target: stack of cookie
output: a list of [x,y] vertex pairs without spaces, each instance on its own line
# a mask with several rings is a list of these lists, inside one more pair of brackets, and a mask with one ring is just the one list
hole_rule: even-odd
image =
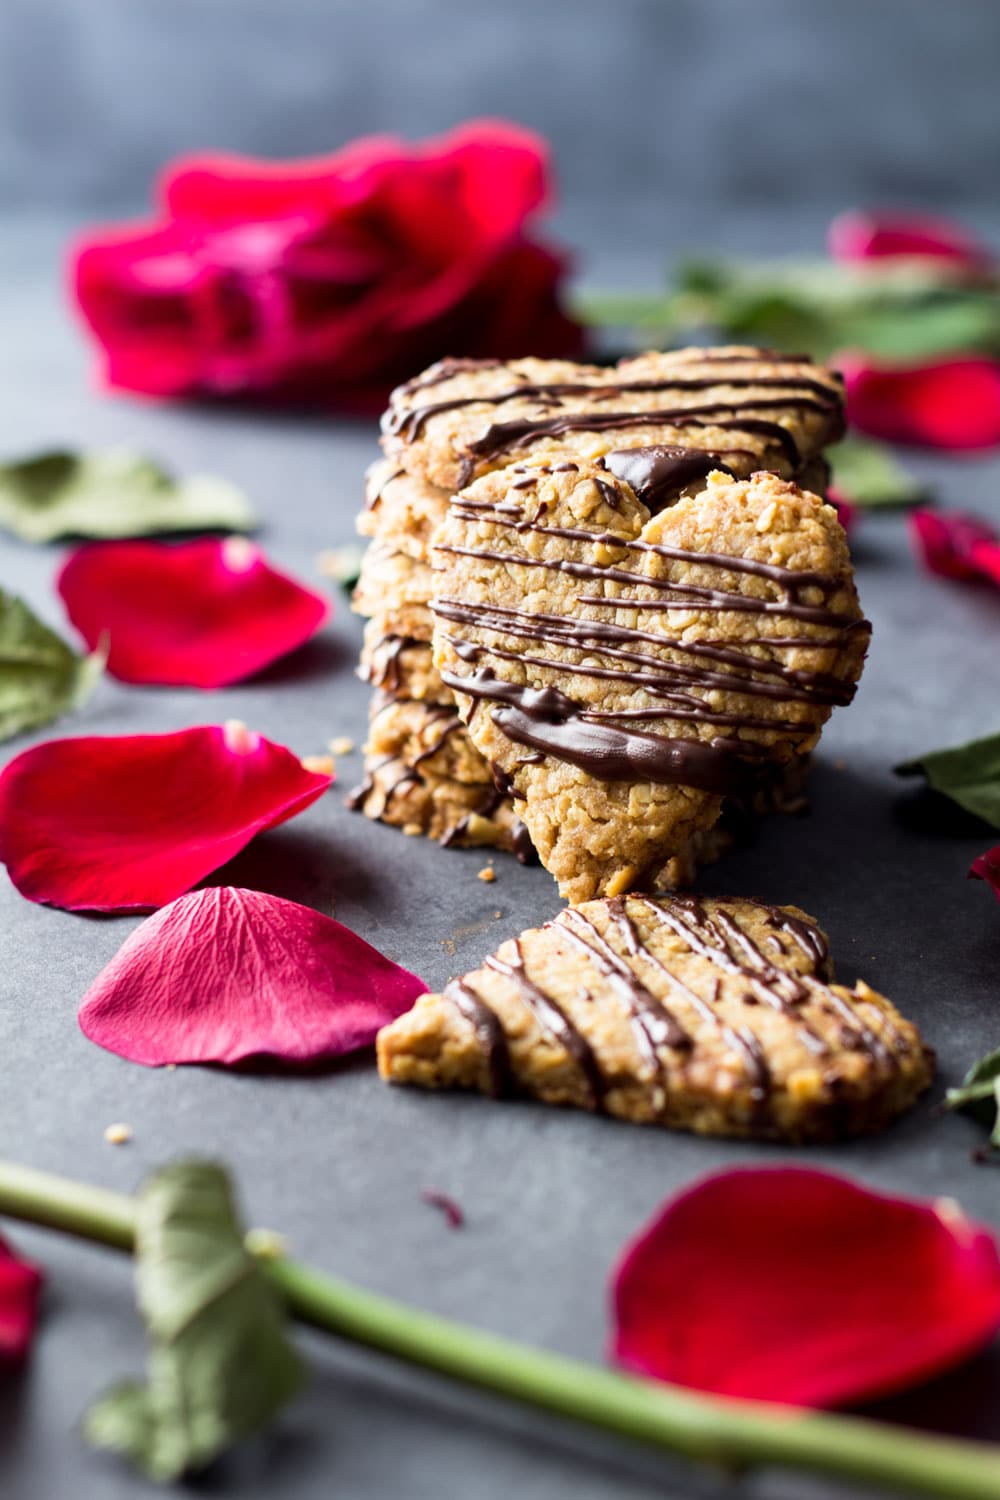
[[[840,377],[803,359],[744,347],[645,354],[609,369],[552,361],[444,361],[395,391],[383,422],[384,459],[370,470],[359,530],[371,539],[353,605],[368,617],[360,672],[373,687],[364,781],[352,799],[367,815],[448,844],[485,845],[531,857],[533,842],[571,900],[631,887],[638,879],[676,886],[729,841],[725,817],[797,801],[807,755],[833,703],[846,701],[865,650],[859,620],[837,520],[819,500],[827,477],[821,449],[843,431]],[[586,725],[569,726],[563,702],[569,677],[583,672]],[[673,751],[674,771],[642,761],[654,733]],[[614,596],[632,581],[649,583],[661,597],[619,605]],[[722,739],[739,741],[738,774],[721,775]],[[682,521],[683,545],[655,537],[666,516]],[[614,679],[620,691],[605,703],[593,689]],[[533,734],[525,719],[556,725],[561,732]],[[724,579],[710,562],[721,552],[730,562]],[[684,806],[664,812],[665,785]],[[611,809],[593,787],[618,789]],[[613,720],[588,751],[603,714]],[[789,633],[789,615],[814,639]],[[563,752],[577,741],[572,775]],[[627,826],[651,829],[638,844]]]

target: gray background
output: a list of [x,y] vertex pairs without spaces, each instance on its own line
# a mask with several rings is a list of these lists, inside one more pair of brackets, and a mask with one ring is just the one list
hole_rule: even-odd
[[[379,0],[364,6],[287,0],[8,0],[0,13],[0,431],[5,455],[48,443],[133,443],[180,468],[223,473],[245,485],[266,522],[264,541],[277,562],[313,578],[318,550],[349,539],[372,430],[335,421],[158,407],[93,394],[86,352],[60,296],[60,256],[70,229],[101,216],[142,211],[150,175],[170,153],[212,145],[273,154],[323,151],[364,130],[427,134],[473,113],[508,113],[551,136],[563,189],[555,225],[591,281],[649,284],[668,255],[693,248],[774,253],[819,248],[829,215],[857,201],[897,201],[962,213],[984,233],[997,232],[995,81],[1000,11],[993,3],[847,0],[826,8],[786,0],[466,5],[433,0]],[[598,1360],[605,1339],[605,1278],[619,1248],[668,1193],[717,1165],[792,1159],[833,1166],[884,1188],[956,1195],[969,1211],[1000,1227],[997,1176],[968,1161],[976,1130],[925,1105],[872,1143],[801,1153],[687,1139],[534,1108],[385,1091],[365,1060],[310,1079],[142,1070],[96,1050],[78,1033],[74,1014],[83,991],[135,923],[77,917],[30,905],[0,886],[0,1152],[126,1190],[148,1169],[181,1150],[219,1153],[238,1173],[250,1220],[285,1230],[298,1254],[363,1284],[560,1351]],[[941,1057],[939,1090],[997,1038],[1000,914],[987,888],[963,880],[970,859],[993,841],[987,829],[935,822],[888,768],[919,750],[996,728],[998,596],[919,575],[898,516],[865,519],[854,550],[875,643],[857,705],[836,717],[822,743],[810,819],[780,824],[704,878],[704,887],[796,901],[823,918],[845,979],[861,973],[918,1020]],[[308,1341],[315,1379],[272,1436],[243,1450],[192,1489],[226,1496],[465,1497],[734,1496],[833,1500],[840,1488],[769,1473],[735,1484],[454,1391],[369,1357]],[[559,905],[547,875],[499,859],[496,885],[476,881],[481,854],[439,851],[347,814],[337,791],[289,827],[266,836],[217,878],[262,887],[333,913],[435,984]],[[125,1265],[108,1255],[16,1229],[14,1239],[49,1271],[44,1326],[29,1373],[0,1391],[0,1485],[9,1500],[114,1500],[155,1492],[112,1462],[85,1452],[72,1429],[92,1395],[143,1360]],[[305,754],[321,752],[330,734],[363,738],[365,694],[350,671],[360,629],[341,599],[333,623],[309,649],[253,683],[218,694],[128,689],[108,681],[64,732],[159,731],[236,716]],[[1000,1437],[1000,1357],[992,1355],[886,1409],[889,1415]],[[916,460],[946,503],[1000,516],[996,460]],[[52,583],[60,552],[0,544],[0,580],[60,624]],[[452,1233],[418,1195],[429,1186],[452,1192],[467,1212],[467,1228]],[[122,1118],[135,1128],[131,1146],[106,1146],[103,1126]],[[355,778],[358,757],[341,761],[341,790]]]

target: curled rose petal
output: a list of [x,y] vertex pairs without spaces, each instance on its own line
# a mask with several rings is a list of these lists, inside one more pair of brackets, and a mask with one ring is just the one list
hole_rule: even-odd
[[828,234],[828,247],[832,258],[842,262],[854,262],[877,258],[908,256],[936,259],[978,271],[988,267],[992,261],[991,253],[959,226],[948,220],[918,214],[880,213],[852,210],[840,214],[832,221]]
[[329,601],[271,566],[256,545],[242,537],[204,538],[177,545],[152,541],[114,541],[81,547],[70,556],[59,575],[58,587],[71,621],[93,650],[106,641],[109,672],[123,681],[216,688],[248,678],[309,640],[329,616]]
[[331,775],[310,772],[293,753],[233,721],[223,726],[203,726],[169,734],[51,740],[21,753],[0,772],[0,857],[17,889],[28,899],[72,910],[154,909],[182,894],[245,847],[257,833],[289,820],[317,799],[331,785]]
[[531,220],[551,196],[548,151],[541,137],[504,121],[471,121],[441,138],[413,146],[390,136],[357,141],[332,156],[273,164],[233,156],[203,155],[172,162],[161,179],[155,222],[95,229],[72,253],[71,277],[76,304],[102,350],[104,379],[111,385],[160,396],[264,397],[351,407],[381,402],[391,386],[446,354],[476,357],[578,353],[583,333],[560,305],[564,258],[533,237]]
[[730,1397],[821,1407],[854,1403],[894,1393],[953,1367],[986,1344],[1000,1325],[1000,1258],[992,1233],[966,1219],[952,1201],[923,1202],[878,1194],[837,1175],[799,1168],[733,1170],[710,1177],[672,1200],[626,1250],[614,1276],[614,1358],[634,1372]]
[[849,353],[837,356],[836,362],[846,379],[848,419],[857,429],[889,441],[954,450],[974,450],[1000,444],[1000,364],[984,357],[963,357],[912,366],[873,365],[862,356]]
[[1000,899],[1000,844],[985,852],[974,860],[969,870],[969,877],[984,880],[990,885],[998,899]]
[[909,518],[910,535],[919,558],[929,571],[948,578],[962,581],[991,582],[1000,588],[1000,537],[992,527],[975,517],[961,513],[939,512],[928,507],[912,511]]
[[349,929],[307,907],[256,891],[221,887],[186,894],[143,922],[92,984],[80,1006],[79,1025],[91,1041],[124,1058],[151,1066],[173,1063],[235,1064],[253,1057],[269,1057],[297,1065],[333,1058],[373,1044],[377,1031],[408,1009],[427,986],[416,976],[390,961]]
[[37,1267],[18,1258],[9,1245],[0,1236],[0,1366],[22,1362],[30,1347],[36,1325],[43,1275]]

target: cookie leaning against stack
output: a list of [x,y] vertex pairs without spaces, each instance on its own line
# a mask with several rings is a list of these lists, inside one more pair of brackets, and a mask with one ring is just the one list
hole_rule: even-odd
[[[382,425],[387,458],[371,470],[360,531],[376,539],[366,558],[354,606],[370,616],[360,670],[374,688],[364,782],[354,799],[369,815],[448,842],[489,844],[527,854],[531,844],[503,781],[497,791],[491,769],[452,710],[456,700],[431,661],[433,579],[430,548],[456,490],[480,475],[547,455],[592,462],[617,449],[645,449],[636,458],[655,488],[659,508],[700,489],[713,469],[739,476],[766,469],[821,490],[826,476],[820,449],[841,434],[842,400],[838,377],[803,360],[740,348],[644,355],[610,370],[561,362],[445,361],[396,391]],[[711,858],[731,840],[723,819],[695,829],[661,863],[669,884],[690,879],[695,859]],[[758,812],[798,798],[805,769],[799,755],[750,793]]]
[[379,1069],[386,1081],[430,1088],[466,1088],[498,1096],[519,1094],[630,1120],[712,1134],[803,1142],[836,1139],[877,1130],[911,1105],[930,1083],[933,1059],[915,1027],[863,981],[851,989],[834,983],[825,936],[811,917],[794,907],[773,907],[748,900],[633,896],[596,901],[562,911],[554,920],[504,943],[480,968],[417,1000],[413,1008],[381,1031],[378,1040]]

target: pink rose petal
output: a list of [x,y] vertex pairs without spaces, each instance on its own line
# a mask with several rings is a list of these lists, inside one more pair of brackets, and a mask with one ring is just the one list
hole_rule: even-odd
[[109,672],[124,682],[217,688],[248,678],[309,640],[329,616],[329,601],[271,566],[257,546],[241,537],[200,539],[179,545],[155,541],[113,541],[81,547],[68,558],[57,582],[70,619],[92,650],[107,642]]
[[240,851],[259,832],[287,821],[315,801],[331,784],[331,776],[308,771],[293,753],[234,721],[224,726],[203,726],[169,734],[71,738],[46,742],[20,754],[0,774],[0,857],[17,889],[29,899],[71,910],[153,909],[185,892]]
[[413,974],[391,962],[349,929],[307,907],[255,891],[223,887],[194,892],[174,901],[140,925],[90,987],[81,1005],[78,1022],[91,1041],[124,1058],[153,1067],[169,1063],[236,1064],[253,1057],[268,1057],[299,1065],[336,1057],[372,1045],[379,1029],[407,1010],[427,986]]

